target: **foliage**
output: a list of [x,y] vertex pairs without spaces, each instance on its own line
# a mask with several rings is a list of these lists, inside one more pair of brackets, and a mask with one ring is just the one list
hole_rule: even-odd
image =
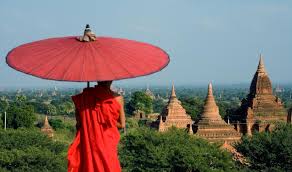
[[49,119],[49,123],[52,127],[54,130],[63,129],[66,127],[63,123],[64,122],[60,119]]
[[5,110],[6,112],[9,106],[9,103],[7,99],[2,99],[4,100],[0,99],[0,113],[3,114],[4,114]]
[[166,104],[162,99],[157,99],[153,100],[153,112],[158,113],[160,113],[163,109]]
[[[23,127],[28,128],[32,127],[36,118],[33,107],[29,105],[24,104],[24,102],[18,102],[18,103],[11,104],[7,110],[7,128],[12,128],[16,129],[20,127]],[[4,121],[4,116],[2,116],[2,120]]]
[[182,105],[186,110],[187,114],[189,114],[192,118],[194,120],[198,119],[198,118],[201,114],[203,110],[204,103],[203,99],[202,99],[198,97],[193,98],[187,97],[181,99]]
[[71,101],[67,101],[62,103],[58,106],[59,112],[61,115],[74,116],[75,107],[74,106],[72,102]]
[[26,172],[51,171],[60,171],[58,172],[66,171],[66,163],[65,159],[67,147],[67,145],[55,142],[50,139],[45,135],[36,130],[27,130],[21,129],[15,130],[11,129],[6,131],[0,129],[0,171]]
[[126,112],[129,114],[133,114],[134,111],[138,110],[143,111],[147,114],[152,113],[153,109],[153,102],[151,98],[143,92],[139,91],[135,91],[131,97],[130,101],[126,104]]
[[257,133],[252,136],[254,137],[243,137],[242,142],[236,145],[237,150],[247,157],[249,158],[251,165],[251,169],[259,171],[292,171],[292,128],[291,124],[283,125],[278,125],[274,131],[270,133],[266,132]]
[[198,138],[191,136],[182,130],[174,129],[174,128],[165,133],[160,133],[147,128],[139,128],[141,129],[132,130],[126,135],[122,137],[119,149],[119,155],[122,167],[126,171],[135,171],[139,172],[146,171],[190,171],[230,171],[235,170],[235,165],[230,155],[226,152],[222,151],[215,145],[208,144],[207,142]]

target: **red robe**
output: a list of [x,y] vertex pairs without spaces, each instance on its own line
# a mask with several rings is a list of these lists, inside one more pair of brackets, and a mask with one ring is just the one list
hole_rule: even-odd
[[76,136],[68,151],[68,172],[120,172],[121,169],[117,153],[117,147],[120,139],[120,135],[116,125],[119,117],[121,106],[114,97],[111,91],[98,87],[93,88],[87,88],[80,94],[71,97],[76,107],[78,118],[79,116],[80,127],[77,131]]

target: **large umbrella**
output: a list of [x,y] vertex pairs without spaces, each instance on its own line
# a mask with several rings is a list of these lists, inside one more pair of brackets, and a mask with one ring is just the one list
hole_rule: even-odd
[[169,64],[169,58],[166,52],[159,48],[149,44],[126,39],[106,37],[96,37],[87,24],[83,37],[78,37],[74,36],[55,38],[51,38],[21,45],[11,50],[6,57],[6,61],[9,66],[17,70],[40,78],[53,80],[82,82],[116,80],[128,78],[132,78],[151,74],[161,70]]

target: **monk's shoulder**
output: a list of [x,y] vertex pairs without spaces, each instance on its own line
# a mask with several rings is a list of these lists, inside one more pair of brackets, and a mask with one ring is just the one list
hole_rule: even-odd
[[120,104],[124,104],[124,100],[123,96],[115,92],[113,92],[114,99],[116,99]]

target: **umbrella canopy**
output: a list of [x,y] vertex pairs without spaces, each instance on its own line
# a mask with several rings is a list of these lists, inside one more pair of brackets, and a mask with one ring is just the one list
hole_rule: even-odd
[[87,25],[87,27],[83,37],[76,38],[76,36],[63,37],[59,38],[52,38],[38,41],[22,45],[11,50],[6,57],[6,61],[9,66],[17,70],[40,78],[53,80],[82,82],[95,81],[103,81],[124,79],[147,75],[157,72],[161,70],[169,64],[169,58],[166,52],[159,48],[149,44],[126,39],[106,37],[95,37]]

